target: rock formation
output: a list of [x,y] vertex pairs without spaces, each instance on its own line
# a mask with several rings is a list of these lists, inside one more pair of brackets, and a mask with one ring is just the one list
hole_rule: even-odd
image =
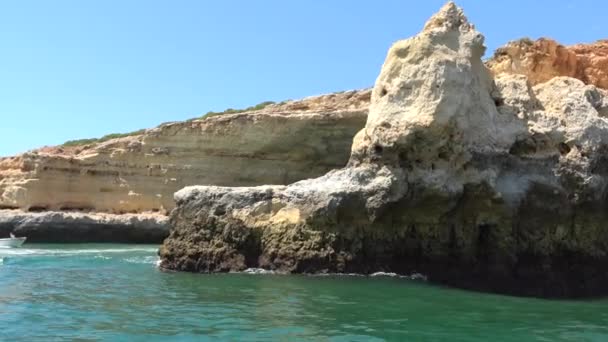
[[17,236],[27,236],[27,242],[77,242],[81,243],[88,242],[145,243],[160,243],[168,234],[168,217],[159,215],[135,214],[118,215],[94,213],[54,212],[31,213],[9,210],[0,210],[0,237],[5,238],[11,233]]
[[20,209],[25,211],[68,210],[115,213],[168,212],[174,207],[173,193],[187,185],[206,184],[233,186],[267,184],[286,184],[302,179],[319,176],[332,169],[342,167],[347,163],[352,138],[365,123],[369,102],[370,90],[363,90],[314,97],[269,106],[259,111],[220,115],[198,120],[165,124],[138,135],[80,147],[45,148],[14,157],[0,159],[0,209]]
[[506,73],[521,74],[526,75],[531,83],[536,84],[548,81],[556,76],[566,76],[579,79],[588,84],[592,84],[608,90],[608,40],[601,40],[591,44],[579,44],[567,47],[562,45],[551,39],[542,38],[536,41],[526,39],[510,42],[505,46],[496,50],[495,54],[487,63],[488,67],[493,70],[495,74]]
[[[150,232],[146,228],[150,213],[157,213],[156,221],[165,222],[164,215],[174,208],[173,192],[190,185],[251,186],[265,184],[288,184],[299,180],[318,176],[347,163],[355,133],[364,127],[370,104],[370,90],[358,90],[313,97],[271,105],[261,109],[183,122],[168,123],[132,136],[81,146],[46,147],[14,157],[0,159],[0,209],[14,209],[1,214],[8,227],[17,227],[23,222],[47,220],[49,226],[58,227],[59,218],[65,218],[65,226],[54,235],[47,231],[50,241],[77,241],[72,235],[85,230],[79,228],[80,221],[71,219],[71,215],[84,215],[93,219],[104,216],[86,241],[95,241],[96,235],[104,241],[136,241],[122,235],[131,230]],[[397,43],[382,75],[386,87],[375,91],[391,95],[385,109],[375,109],[366,128],[355,138],[350,166],[399,165],[398,169],[404,169],[402,158],[415,165],[406,167],[408,178],[427,177],[424,166],[433,168],[428,181],[455,188],[472,180],[445,167],[469,167],[470,144],[496,148],[495,143],[508,144],[516,134],[517,144],[510,149],[516,156],[534,148],[539,151],[557,143],[560,151],[572,150],[574,140],[565,141],[565,129],[555,127],[557,118],[547,119],[537,114],[542,101],[550,101],[551,91],[570,95],[554,78],[560,76],[576,78],[587,84],[608,89],[608,41],[564,47],[549,39],[541,39],[535,42],[524,39],[499,49],[486,64],[495,76],[477,75],[472,86],[475,92],[486,93],[485,83],[492,83],[492,100],[500,113],[511,113],[505,116],[493,116],[492,104],[475,94],[464,93],[466,101],[479,101],[475,111],[488,114],[455,119],[473,127],[455,132],[462,144],[444,144],[445,137],[428,143],[430,150],[445,156],[436,161],[426,152],[412,151],[400,156],[402,146],[411,144],[403,140],[422,133],[405,134],[401,130],[418,130],[437,118],[436,111],[423,97],[438,95],[427,87],[418,87],[433,77],[457,78],[446,83],[453,87],[470,86],[467,80],[459,80],[460,56],[444,63],[458,63],[456,72],[442,64],[431,66],[444,73],[433,73],[425,68],[404,70],[412,73],[410,82],[394,78],[388,69],[401,70],[397,63],[402,56],[422,60],[429,55],[422,43]],[[608,116],[602,91],[584,91],[600,116]],[[452,91],[441,106],[461,106],[459,95]],[[121,215],[126,213],[142,214],[141,220],[125,220],[118,216],[108,219],[112,214]],[[477,74],[485,74],[476,56],[470,63]],[[140,242],[160,242],[165,235],[154,234]],[[428,30],[442,23],[440,15],[427,25]],[[446,37],[445,44],[428,44],[429,48],[441,45],[456,49]],[[458,52],[479,54],[483,51],[465,51],[463,45]],[[579,109],[557,109],[558,114]],[[520,121],[512,122],[509,115],[517,115]],[[114,231],[112,240],[103,234]],[[579,122],[569,117],[562,122]],[[555,83],[541,87],[547,80]],[[0,230],[0,237],[9,234]],[[505,74],[527,76],[522,78]],[[459,98],[447,100],[451,95]]]
[[580,296],[606,294],[608,281],[607,152],[608,122],[604,115],[608,106],[607,92],[572,77],[559,77],[535,86],[525,75],[499,74],[495,78],[482,62],[484,37],[470,24],[459,7],[450,2],[428,21],[419,35],[397,43],[391,48],[374,87],[366,126],[355,136],[348,166],[315,179],[302,180],[287,186],[230,187],[204,186],[188,187],[176,193],[177,207],[170,216],[171,231],[160,250],[163,268],[196,272],[240,271],[252,267],[301,273],[346,272],[370,273],[379,271],[426,274],[431,281],[468,288],[536,296]]
[[[60,211],[74,210],[113,213],[167,212],[174,208],[173,193],[188,185],[248,186],[266,184],[288,184],[299,180],[318,176],[346,164],[354,134],[364,126],[370,104],[370,90],[358,90],[313,97],[271,105],[262,110],[217,116],[199,120],[166,124],[138,135],[77,147],[59,147],[43,148],[14,157],[0,159],[0,208],[39,211],[51,210]],[[499,49],[486,64],[496,75],[504,73],[525,75],[532,84],[542,83],[558,76],[569,76],[599,87],[608,88],[608,41],[564,47],[549,39],[541,39],[535,42],[523,39]]]

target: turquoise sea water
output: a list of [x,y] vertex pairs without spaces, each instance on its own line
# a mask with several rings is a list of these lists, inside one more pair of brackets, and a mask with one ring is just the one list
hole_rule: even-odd
[[0,341],[55,341],[70,340],[147,341],[164,340],[187,341],[296,341],[300,340],[331,341],[608,341],[608,300],[578,301],[552,301],[491,295],[444,288],[403,278],[343,276],[293,276],[244,274],[202,275],[162,272],[156,269],[156,246],[112,245],[26,245],[21,249],[0,250]]

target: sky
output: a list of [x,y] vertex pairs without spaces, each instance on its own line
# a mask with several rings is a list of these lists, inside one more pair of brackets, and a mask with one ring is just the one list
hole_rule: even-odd
[[[0,156],[12,155],[45,145],[56,145],[72,139],[88,138],[152,127],[167,121],[178,121],[229,108],[244,108],[267,100],[278,101],[372,86],[379,72],[387,51],[393,42],[409,37],[420,31],[425,21],[443,5],[444,1],[368,0],[182,0],[168,1],[146,0],[38,0],[0,1]],[[524,37],[552,37],[565,45],[608,38],[608,1],[602,0],[519,0],[503,1],[461,0],[456,3],[463,7],[470,21],[485,35],[488,54],[508,41]]]

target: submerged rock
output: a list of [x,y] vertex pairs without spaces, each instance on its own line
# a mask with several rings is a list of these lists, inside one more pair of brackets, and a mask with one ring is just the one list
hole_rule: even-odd
[[460,8],[450,2],[428,21],[420,35],[396,43],[389,52],[373,90],[367,125],[354,139],[349,166],[318,178],[301,181],[287,186],[231,187],[204,186],[188,187],[175,194],[177,207],[170,216],[171,232],[160,250],[162,268],[196,272],[223,272],[259,268],[287,272],[322,273],[356,273],[393,272],[400,274],[423,273],[432,281],[467,288],[534,296],[586,296],[608,294],[608,214],[606,201],[608,122],[604,115],[608,104],[605,92],[574,78],[562,77],[534,86],[525,76],[505,74],[494,77],[482,62],[484,37],[470,24]]

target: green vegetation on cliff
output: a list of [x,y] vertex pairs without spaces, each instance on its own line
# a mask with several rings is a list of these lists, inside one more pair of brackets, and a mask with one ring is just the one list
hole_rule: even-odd
[[[103,136],[100,138],[95,138],[72,140],[65,142],[61,146],[65,147],[82,146],[95,143],[101,143],[109,140],[114,139],[143,134],[145,131],[145,129],[135,131],[126,133],[114,133]],[[275,101],[265,101],[253,106],[242,109],[237,109],[229,108],[221,112],[216,112],[210,111],[201,117],[199,118],[204,118],[211,117],[219,115],[228,114],[233,114],[261,110],[270,105],[275,104]]]
[[208,112],[200,118],[205,118],[219,115],[228,114],[233,114],[251,111],[254,111],[261,110],[270,105],[275,104],[275,102],[273,101],[265,101],[253,106],[248,107],[243,109],[237,109],[229,108],[221,112],[217,112],[211,111]]
[[65,147],[77,146],[81,146],[96,143],[101,143],[113,139],[143,134],[147,130],[141,129],[136,131],[125,133],[114,133],[103,136],[100,138],[80,139],[67,141],[61,145]]

